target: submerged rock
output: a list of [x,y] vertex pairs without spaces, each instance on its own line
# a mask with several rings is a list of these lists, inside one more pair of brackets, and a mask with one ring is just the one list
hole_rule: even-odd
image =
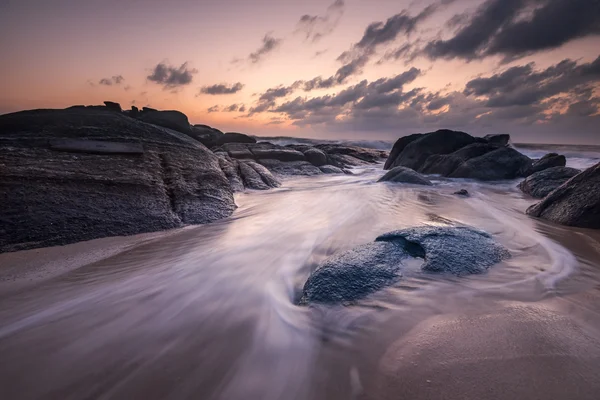
[[[64,244],[110,236],[120,236],[168,229],[190,224],[207,223],[229,216],[235,208],[231,187],[220,167],[218,157],[196,141],[181,133],[142,122],[120,113],[90,108],[74,108],[63,110],[34,110],[0,116],[0,203],[3,211],[0,226],[0,252]],[[106,146],[99,147],[97,142],[107,142]]]
[[458,276],[483,273],[492,266],[510,257],[509,251],[493,240],[489,234],[469,227],[430,227],[426,226],[406,229],[388,233],[378,237],[374,243],[365,244],[354,249],[337,254],[329,258],[314,271],[304,285],[301,303],[305,304],[312,303],[335,304],[356,301],[395,283],[401,279],[403,270],[411,260],[424,259],[421,269],[426,272],[447,272]]
[[600,229],[600,163],[599,163],[572,178],[550,193],[540,202],[532,206],[527,210],[527,214],[536,217],[542,218],[563,225],[587,228]]
[[523,181],[518,186],[523,192],[535,198],[544,198],[551,192],[573,177],[582,172],[577,169],[565,167],[552,167],[535,173],[529,176]]
[[411,183],[409,184],[425,185],[430,186],[434,184],[422,175],[409,168],[403,167],[395,167],[388,172],[377,182]]

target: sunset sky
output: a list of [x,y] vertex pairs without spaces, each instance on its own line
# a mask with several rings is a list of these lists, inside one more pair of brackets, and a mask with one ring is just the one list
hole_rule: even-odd
[[301,0],[0,0],[0,75],[0,114],[34,108],[61,108],[76,104],[101,104],[105,99],[120,102],[123,108],[149,106],[160,109],[177,109],[187,114],[191,122],[211,125],[225,131],[239,131],[252,134],[332,138],[394,139],[405,134],[445,128],[461,129],[473,134],[510,133],[516,141],[533,142],[600,144],[600,0]]

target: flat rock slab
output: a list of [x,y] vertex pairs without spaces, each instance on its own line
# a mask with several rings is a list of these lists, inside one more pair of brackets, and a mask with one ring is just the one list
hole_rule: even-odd
[[50,149],[59,151],[85,153],[92,154],[144,154],[144,149],[141,143],[123,142],[100,141],[92,140],[64,139],[57,139],[53,140],[50,140]]
[[459,276],[482,273],[492,266],[510,257],[509,251],[493,240],[491,236],[485,232],[469,227],[452,227],[424,226],[395,231],[379,236],[374,243],[365,244],[354,249],[337,254],[329,258],[314,271],[304,285],[301,304],[319,303],[324,304],[337,304],[359,300],[386,287],[394,284],[402,278],[402,271],[411,261],[422,259],[421,270],[425,272],[450,273]]

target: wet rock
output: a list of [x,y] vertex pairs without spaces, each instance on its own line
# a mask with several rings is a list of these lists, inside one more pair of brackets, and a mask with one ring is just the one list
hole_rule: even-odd
[[[190,224],[207,223],[229,216],[235,208],[232,191],[215,155],[200,144],[183,134],[133,119],[123,114],[102,110],[85,108],[81,109],[27,111],[0,116],[0,203],[2,207],[2,222],[0,226],[0,252],[65,244],[102,237],[127,235],[168,229]],[[104,154],[73,152],[66,148],[53,150],[51,144],[61,140],[68,144],[70,140],[85,141],[103,141],[123,146],[142,146],[143,152],[134,153],[110,152]]]
[[521,171],[531,164],[531,159],[512,148],[508,147],[502,147],[478,157],[472,158],[464,162],[448,176],[455,178],[464,178],[475,179],[485,181],[514,179],[522,176]]
[[527,214],[532,216],[542,218],[563,225],[587,228],[600,229],[600,163],[599,163],[570,179],[552,192],[540,202],[532,206],[527,210]]
[[430,227],[426,226],[406,229],[388,233],[377,238],[375,242],[363,245],[351,250],[339,253],[325,260],[311,275],[305,284],[303,290],[302,304],[318,303],[325,304],[337,304],[359,300],[386,287],[391,286],[401,279],[403,271],[411,261],[421,262],[421,269],[426,272],[447,272],[459,276],[483,273],[492,266],[510,257],[509,251],[493,240],[489,234],[469,227]]
[[[317,144],[315,147],[325,152],[328,156],[348,156],[356,160],[359,160],[371,164],[383,161],[388,155],[388,153],[384,151],[359,147],[336,144]],[[341,159],[349,160],[347,157],[341,157]],[[339,165],[337,166],[344,167]]]
[[240,175],[238,162],[237,160],[233,160],[225,153],[215,153],[219,159],[219,164],[221,169],[230,183],[230,186],[233,192],[239,192],[245,190],[244,184]]
[[257,190],[267,190],[273,188],[279,187],[280,183],[267,168],[253,161],[240,161],[239,164],[240,175],[246,188]]
[[450,154],[446,155],[437,154],[429,156],[419,171],[419,172],[427,174],[438,174],[444,176],[450,176],[464,162],[470,159],[478,157],[498,149],[499,146],[487,143],[473,143],[462,148]]
[[230,132],[232,133],[226,133],[218,137],[216,145],[221,146],[227,143],[256,143],[256,139],[247,135],[240,133]]
[[219,130],[206,125],[198,125],[191,126],[191,131],[188,135],[205,145],[209,149],[213,148],[217,146],[218,138],[224,134]]
[[144,107],[143,112],[139,114],[139,119],[147,123],[152,124],[177,131],[182,133],[189,134],[191,133],[191,128],[187,116],[181,112],[172,110],[160,111],[155,110]]
[[272,143],[258,143],[247,145],[247,147],[253,155],[256,160],[271,159],[282,161],[306,161],[306,157],[302,152],[284,147],[271,144]]
[[556,167],[566,167],[566,158],[564,155],[560,155],[556,153],[549,153],[542,157],[541,159],[533,161],[530,169],[524,174],[525,176],[551,168]]
[[109,111],[118,112],[122,112],[122,109],[120,104],[115,102],[109,101],[104,101],[104,103],[106,107]]
[[395,167],[388,172],[377,182],[383,182],[406,183],[420,185],[426,185],[430,186],[434,184],[422,175],[409,168],[403,167]]
[[319,167],[319,169],[325,174],[345,174],[346,172],[340,168],[330,165],[324,165]]
[[306,160],[315,166],[320,167],[326,165],[328,161],[327,154],[323,151],[319,149],[315,148],[309,148],[302,152],[306,158]]
[[263,160],[259,160],[259,162],[274,174],[282,176],[313,176],[322,174],[321,170],[313,165],[306,161],[296,161],[284,162],[279,160],[265,159]]
[[[447,130],[438,130],[438,131],[417,136],[413,136],[412,140],[406,140],[410,142],[405,145],[402,151],[392,160],[385,164],[392,168],[398,166],[402,166],[410,168],[416,171],[421,169],[430,155],[437,155],[449,154],[473,143],[485,141],[482,139],[477,139],[466,133],[457,131]],[[405,139],[401,138],[399,141]]]
[[565,167],[552,167],[535,173],[529,176],[523,181],[518,186],[523,192],[535,198],[544,198],[551,192],[563,184],[571,178],[582,172],[577,169]]
[[388,170],[393,167],[395,161],[405,148],[409,144],[423,136],[423,134],[417,133],[418,134],[413,134],[399,138],[395,143],[384,165],[384,170]]
[[510,140],[510,135],[508,134],[492,134],[484,136],[484,139],[489,143],[500,146],[506,146],[509,144]]
[[490,267],[510,257],[509,251],[501,245],[494,241],[488,233],[469,227],[443,227],[434,226],[410,228],[384,234],[378,237],[376,241],[399,243],[408,252],[417,257],[424,257],[424,262],[420,269],[429,272],[447,272],[459,276],[484,273]]
[[462,197],[470,197],[470,193],[465,189],[461,189],[453,193],[455,195]]

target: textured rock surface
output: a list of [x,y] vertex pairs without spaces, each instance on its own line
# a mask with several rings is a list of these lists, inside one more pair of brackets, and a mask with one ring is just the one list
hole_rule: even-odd
[[417,134],[413,134],[399,138],[395,143],[389,155],[389,156],[384,165],[384,170],[388,170],[393,167],[393,165],[398,157],[400,155],[407,145],[424,135],[417,132]]
[[308,148],[303,153],[306,158],[306,160],[315,166],[320,167],[326,165],[328,162],[327,154],[323,151],[319,149],[315,148]]
[[532,206],[527,210],[527,214],[545,219],[559,224],[587,228],[600,229],[600,163],[577,175],[569,180],[552,192],[540,202]]
[[549,168],[556,167],[566,167],[566,158],[564,155],[560,155],[556,153],[549,153],[544,156],[540,159],[533,162],[530,168],[525,175],[529,175],[538,172],[543,171]]
[[275,178],[267,168],[253,161],[240,161],[239,164],[240,175],[245,187],[249,189],[260,190],[266,190],[280,186],[280,182]]
[[565,167],[552,167],[533,174],[529,176],[523,181],[518,186],[523,192],[535,198],[544,198],[551,192],[563,184],[571,178],[582,172],[577,169]]
[[450,154],[444,155],[437,154],[429,156],[419,171],[419,172],[427,174],[438,174],[444,176],[449,176],[464,162],[470,159],[482,156],[499,148],[497,145],[486,143],[473,143],[462,148]]
[[[0,252],[62,244],[102,237],[133,234],[167,229],[189,224],[207,223],[230,215],[235,208],[232,191],[215,155],[200,144],[183,134],[142,122],[118,113],[92,108],[74,108],[65,110],[34,110],[0,116],[0,203],[2,207],[0,226]],[[104,141],[144,147],[142,154],[94,154],[51,150],[50,145],[51,140]]]
[[329,258],[314,271],[305,284],[303,290],[302,304],[316,303],[333,304],[356,301],[395,283],[401,279],[402,271],[411,260],[423,259],[421,269],[426,272],[448,272],[459,276],[482,273],[492,266],[510,257],[509,251],[493,240],[489,234],[469,227],[430,227],[426,226],[406,229],[388,233],[377,238],[376,242],[363,245],[351,250],[339,253]]
[[434,184],[422,175],[409,168],[403,167],[395,167],[387,172],[383,177],[379,179],[379,182],[386,182],[405,183],[421,185],[426,185],[430,186]]
[[320,166],[319,168],[323,173],[328,174],[342,174],[346,173],[340,168],[330,165],[322,165],[324,166]]
[[256,139],[247,135],[241,133],[229,132],[231,133],[226,133],[217,137],[217,141],[216,145],[221,146],[227,143],[256,143]]
[[258,160],[259,162],[274,174],[282,176],[310,176],[323,174],[320,169],[306,161],[296,161],[284,162],[279,160],[269,159]]
[[470,197],[470,193],[465,189],[461,189],[453,193],[455,195],[461,197]]
[[486,136],[483,138],[489,142],[489,143],[501,146],[505,146],[509,144],[510,140],[510,135],[506,134],[491,134]]
[[394,242],[401,242],[405,249],[422,249],[409,251],[413,254],[423,253],[425,260],[421,268],[423,271],[434,272],[448,272],[459,276],[471,274],[477,274],[485,272],[488,268],[510,257],[508,250],[493,240],[491,236],[485,232],[468,227],[423,227],[411,228],[388,233],[378,237],[375,241]]

